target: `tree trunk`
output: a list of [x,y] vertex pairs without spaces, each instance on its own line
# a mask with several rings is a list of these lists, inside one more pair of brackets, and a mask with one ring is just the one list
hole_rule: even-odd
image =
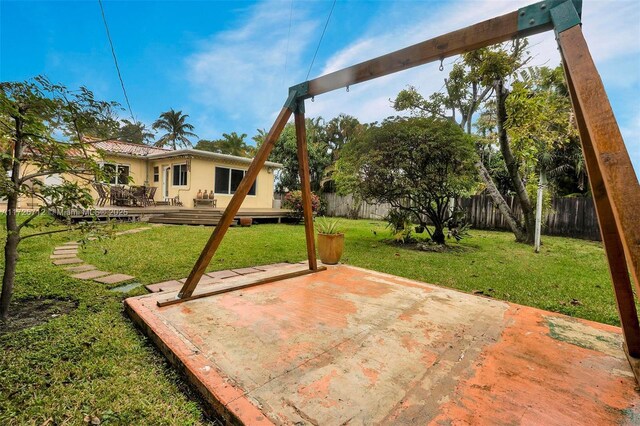
[[440,244],[445,244],[445,235],[443,231],[443,227],[441,226],[437,226],[436,224],[434,231],[432,235],[432,239],[435,243]]
[[17,194],[12,194],[8,196],[7,202],[6,221],[7,234],[5,248],[5,267],[3,276],[2,289],[0,297],[0,320],[4,322],[8,319],[9,307],[13,292],[16,270],[16,266],[18,259],[18,245],[20,241],[19,231],[17,221]]
[[487,192],[502,215],[515,236],[517,241],[526,241],[527,235],[525,230],[520,223],[518,219],[513,214],[510,208],[504,199],[501,193],[499,192],[488,171],[480,159],[474,164],[478,170],[481,180],[485,183]]
[[524,217],[524,227],[527,237],[523,240],[516,237],[518,241],[533,244],[534,240],[535,220],[535,213],[527,193],[525,185],[519,172],[519,167],[509,144],[505,123],[507,119],[506,104],[507,91],[504,87],[504,80],[497,80],[496,85],[496,98],[497,118],[498,136],[501,150],[508,172],[511,182],[514,188],[520,204]]

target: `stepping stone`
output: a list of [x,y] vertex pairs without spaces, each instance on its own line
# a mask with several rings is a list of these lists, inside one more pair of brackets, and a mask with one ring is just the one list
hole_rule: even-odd
[[108,272],[102,271],[97,270],[93,270],[89,271],[83,272],[70,276],[74,278],[85,280],[93,279],[107,275],[109,275],[112,273]]
[[53,255],[60,255],[71,254],[76,255],[78,254],[78,250],[74,250],[55,250],[53,253]]
[[283,263],[278,263],[266,265],[264,265],[253,267],[256,269],[258,269],[262,271],[266,271],[279,268],[295,265],[287,262],[281,262]]
[[260,272],[262,270],[250,267],[249,267],[247,268],[233,269],[232,271],[240,275],[244,275]]
[[81,244],[77,242],[66,242],[68,243],[63,243],[63,246],[68,246],[66,247],[73,246],[78,246]]
[[57,259],[72,258],[77,257],[77,252],[76,254],[72,253],[68,254],[54,254],[50,255],[50,259]]
[[124,274],[112,274],[110,275],[104,276],[99,278],[95,278],[94,281],[95,281],[106,284],[113,284],[131,280],[135,278],[136,277]]
[[164,291],[179,290],[183,286],[183,282],[176,280],[171,280],[158,283],[146,285],[145,288],[149,291],[154,293]]
[[76,266],[66,267],[63,269],[73,272],[83,272],[97,269],[95,266],[87,264],[83,264],[85,265]]
[[126,293],[132,290],[141,286],[143,284],[135,282],[133,283],[132,283],[116,287],[109,290],[109,291],[114,292]]
[[239,274],[233,271],[229,270],[225,270],[221,271],[217,271],[204,274],[211,278],[216,279],[223,279],[238,276]]
[[55,265],[65,265],[82,263],[85,262],[81,259],[76,257],[73,257],[69,258],[54,259],[52,263]]
[[[209,284],[221,280],[218,278],[213,278],[207,275],[208,274],[203,274],[198,284]],[[183,278],[177,281],[184,283],[186,282],[187,278]]]
[[78,250],[79,248],[79,246],[58,246],[53,249],[56,251],[64,250],[65,251]]

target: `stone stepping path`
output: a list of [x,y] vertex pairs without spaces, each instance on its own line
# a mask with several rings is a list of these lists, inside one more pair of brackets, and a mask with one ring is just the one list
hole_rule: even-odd
[[93,270],[89,270],[89,271],[78,273],[70,276],[73,278],[85,280],[93,279],[106,276],[112,274],[109,272],[105,271]]
[[77,257],[73,257],[71,258],[53,259],[53,264],[58,266],[63,265],[68,265],[72,264],[83,263],[83,260]]
[[[86,263],[77,256],[80,243],[71,241],[56,247],[50,257],[55,265],[64,266],[65,270],[70,272],[73,279],[90,280],[104,284],[114,284],[125,283],[136,278],[130,275],[99,270],[94,266]],[[289,266],[297,265],[289,262],[266,265],[205,273],[198,284],[209,284],[231,278],[239,277]],[[176,280],[170,280],[144,286],[149,292],[176,291],[182,287],[187,278]],[[134,282],[113,288],[109,291],[125,293],[141,286],[143,284]],[[153,226],[137,228],[115,233],[116,236],[134,234],[148,230],[153,229]],[[97,240],[93,237],[88,240]]]
[[95,281],[105,284],[115,284],[127,281],[129,281],[135,278],[136,277],[132,276],[126,274],[116,273],[117,274],[113,274],[98,278],[95,279]]
[[[78,257],[78,251],[81,244],[75,241],[70,241],[54,248],[54,252],[50,257],[54,265],[63,266],[65,270],[72,274],[70,277],[83,280],[92,280],[104,284],[114,284],[123,283],[135,279],[135,277],[125,274],[99,270],[94,266],[86,263]],[[141,283],[129,283],[110,290],[125,293],[142,285]],[[153,226],[137,228],[115,233],[116,236],[134,234],[148,230],[153,229]],[[95,240],[98,238],[92,237],[88,240]],[[180,286],[183,284],[176,281]]]
[[87,264],[82,264],[84,265],[77,266],[65,267],[64,269],[69,271],[72,272],[81,272],[98,269],[95,266]]
[[[260,272],[263,272],[284,267],[289,267],[297,264],[284,262],[247,268],[243,268],[228,270],[217,271],[204,274],[199,283],[200,284],[210,284],[231,278],[240,277]],[[153,293],[179,290],[187,280],[187,278],[183,278],[178,280],[171,280],[153,284],[145,285],[145,288],[149,291]],[[306,261],[300,263],[307,263]]]

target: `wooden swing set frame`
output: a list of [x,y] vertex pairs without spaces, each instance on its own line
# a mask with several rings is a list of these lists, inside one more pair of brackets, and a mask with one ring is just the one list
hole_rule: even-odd
[[[291,87],[288,98],[188,277],[176,298],[158,302],[159,307],[213,295],[225,291],[272,282],[326,269],[317,265],[315,247],[305,123],[304,101],[318,95],[421,65],[495,44],[551,30],[555,32],[580,136],[581,143],[608,262],[625,343],[624,348],[637,380],[640,378],[640,329],[631,280],[635,288],[636,294],[640,295],[640,187],[605,90],[590,53],[581,28],[582,0],[547,0],[520,9],[346,68]],[[272,277],[229,289],[201,293],[194,295],[194,291],[292,113],[294,115],[297,140],[297,153],[300,169],[308,265],[308,270]]]

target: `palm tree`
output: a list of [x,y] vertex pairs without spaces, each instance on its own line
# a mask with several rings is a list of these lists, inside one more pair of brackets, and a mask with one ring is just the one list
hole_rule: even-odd
[[173,150],[177,149],[177,146],[186,147],[191,147],[192,144],[188,137],[198,137],[195,133],[191,132],[194,128],[194,126],[186,122],[187,117],[190,117],[186,114],[182,114],[182,111],[175,111],[171,108],[170,110],[161,114],[159,119],[153,123],[153,129],[157,130],[160,129],[167,131],[154,145],[158,147],[163,147],[169,145]]
[[220,153],[232,155],[237,156],[247,156],[248,154],[249,147],[245,141],[247,134],[245,133],[239,135],[235,132],[229,133],[231,134],[223,133],[223,137],[219,142],[219,147]]

